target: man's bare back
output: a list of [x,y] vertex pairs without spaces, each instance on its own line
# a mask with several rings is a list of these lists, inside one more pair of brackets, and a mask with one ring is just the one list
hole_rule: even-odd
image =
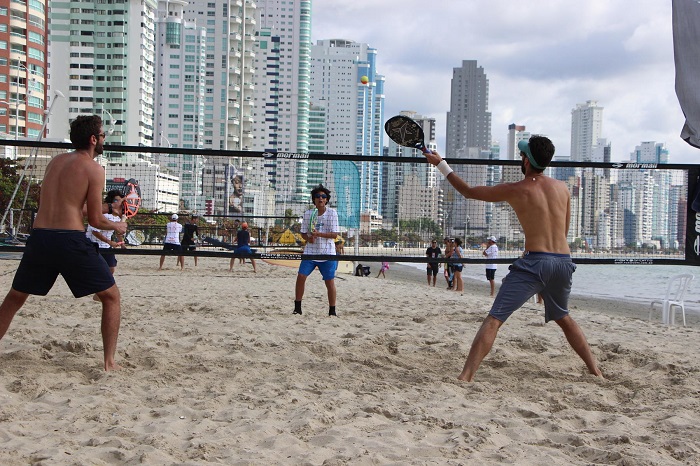
[[126,224],[122,222],[111,222],[102,215],[102,189],[104,185],[104,170],[93,158],[89,151],[76,151],[58,155],[49,163],[41,188],[39,209],[34,224],[34,228],[72,230],[84,231],[83,205],[87,202],[87,211],[89,223],[97,228],[104,229],[113,229],[122,234],[126,232]]
[[540,174],[533,176],[527,176],[522,180],[511,185],[510,196],[507,200],[517,214],[525,235],[525,251],[546,252],[562,254],[571,254],[567,239],[570,217],[570,196],[566,185],[560,181]]

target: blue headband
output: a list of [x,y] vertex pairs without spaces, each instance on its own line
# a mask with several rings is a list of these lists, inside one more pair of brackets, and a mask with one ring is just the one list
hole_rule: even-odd
[[528,141],[522,140],[518,142],[518,148],[520,152],[525,153],[531,165],[535,168],[540,170],[544,170],[545,168],[538,165],[535,160],[531,152]]

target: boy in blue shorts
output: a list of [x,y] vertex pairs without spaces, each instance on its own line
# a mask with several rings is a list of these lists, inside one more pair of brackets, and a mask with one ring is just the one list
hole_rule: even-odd
[[[336,255],[334,241],[339,234],[338,216],[335,209],[327,207],[331,197],[330,191],[322,185],[318,185],[311,192],[312,201],[318,213],[314,226],[309,225],[313,209],[307,210],[304,215],[301,227],[301,233],[306,242],[303,254]],[[305,289],[305,281],[316,267],[321,273],[327,289],[329,305],[329,316],[336,316],[336,289],[334,279],[338,261],[330,260],[302,260],[299,269],[295,289],[295,306],[293,314],[302,314],[301,303]]]

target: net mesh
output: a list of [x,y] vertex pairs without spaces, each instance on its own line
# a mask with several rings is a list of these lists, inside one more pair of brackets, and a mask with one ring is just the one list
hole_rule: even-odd
[[[416,152],[415,157],[374,157],[310,154],[105,146],[105,153],[96,160],[106,168],[105,190],[122,187],[126,179],[138,180],[142,195],[140,211],[128,220],[128,228],[142,233],[144,243],[119,254],[160,254],[166,225],[172,213],[179,213],[181,223],[197,223],[200,238],[208,237],[233,245],[241,222],[248,222],[252,246],[259,257],[281,251],[300,252],[304,244],[299,230],[304,211],[312,207],[310,191],[320,183],[332,191],[329,206],[338,211],[342,251],[346,260],[427,262],[426,251],[434,238],[444,251],[444,238],[461,238],[465,261],[508,263],[523,254],[524,236],[515,213],[507,203],[488,203],[463,198]],[[553,163],[545,173],[568,184],[571,195],[571,219],[568,238],[574,260],[580,263],[698,264],[698,245],[695,213],[689,204],[697,188],[698,168],[694,165],[613,163]],[[67,144],[5,141],[0,209],[4,215],[0,251],[21,248],[36,211],[38,190],[26,188],[39,185],[50,158],[71,148]],[[457,174],[471,185],[492,185],[522,180],[519,162],[476,159],[448,159]],[[189,254],[231,257],[232,251],[203,241]],[[500,252],[497,261],[482,256],[489,236],[495,236]],[[23,182],[9,207],[11,190],[22,175]]]

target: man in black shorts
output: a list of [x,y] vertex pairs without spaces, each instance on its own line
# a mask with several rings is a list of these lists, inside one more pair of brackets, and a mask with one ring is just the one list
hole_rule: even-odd
[[126,232],[126,223],[109,221],[102,213],[102,192],[105,182],[105,170],[93,159],[103,152],[105,134],[100,116],[89,116],[78,116],[70,125],[70,135],[75,151],[58,155],[47,165],[41,188],[39,209],[33,224],[33,228],[14,278],[12,287],[0,306],[0,339],[4,336],[15,314],[23,305],[30,294],[46,296],[60,273],[76,298],[97,294],[102,304],[102,329],[104,361],[104,369],[108,371],[118,369],[115,358],[120,322],[120,294],[109,268],[90,240],[86,238],[83,220],[83,206],[87,202],[88,223],[102,230],[113,230],[122,235]]
[[[431,261],[427,263],[427,277],[428,285],[431,286],[431,274],[432,276],[432,286],[435,287],[436,283],[436,279],[440,266],[439,261]],[[426,251],[426,255],[428,258],[435,259],[439,258],[441,254],[441,249],[437,245],[437,240],[432,240],[431,245]]]
[[[195,236],[199,237],[198,230],[198,214],[192,214],[190,222],[188,222],[184,225],[183,234],[183,238],[181,242],[182,250],[185,251],[195,251],[196,247],[194,239]],[[197,267],[197,256],[194,256],[194,263]],[[184,267],[184,256],[183,256],[182,262],[183,262],[182,266]]]

